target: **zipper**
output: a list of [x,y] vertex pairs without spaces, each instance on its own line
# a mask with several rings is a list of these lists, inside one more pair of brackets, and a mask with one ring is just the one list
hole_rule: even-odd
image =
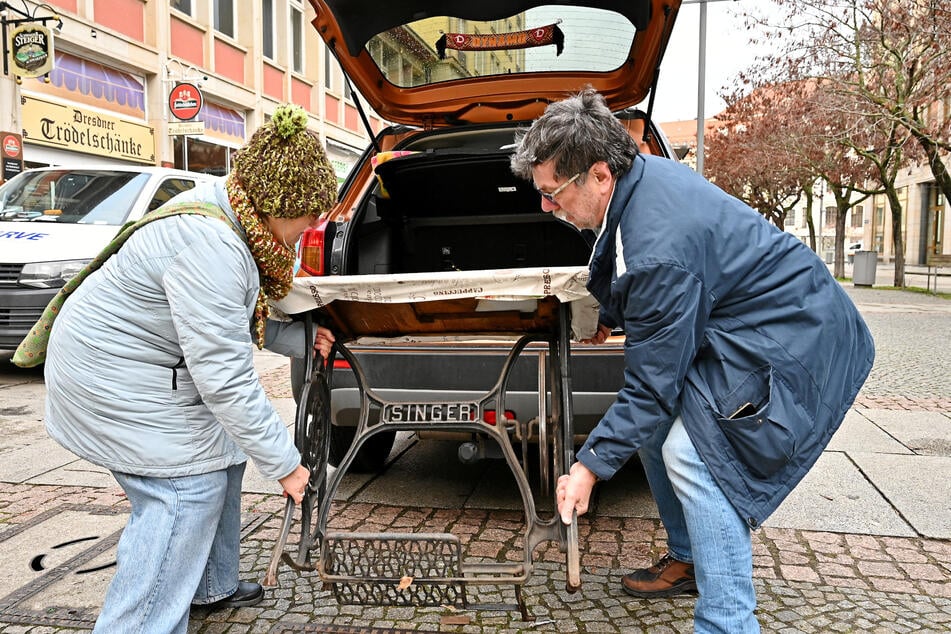
[[177,364],[171,368],[172,372],[172,378],[171,387],[173,391],[177,391],[177,370],[180,368],[186,368],[184,356],[181,356]]

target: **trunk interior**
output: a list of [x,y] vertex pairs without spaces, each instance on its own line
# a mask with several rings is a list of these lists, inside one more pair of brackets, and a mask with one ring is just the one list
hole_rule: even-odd
[[509,152],[496,150],[429,149],[378,163],[376,170],[378,182],[351,221],[345,247],[344,272],[348,274],[409,273],[539,267],[579,266],[587,264],[594,236],[592,232],[583,232],[541,210],[540,197],[531,184],[514,176],[509,169]]

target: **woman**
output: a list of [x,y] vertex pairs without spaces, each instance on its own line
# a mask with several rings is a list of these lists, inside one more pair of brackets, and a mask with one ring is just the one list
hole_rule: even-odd
[[[79,456],[111,471],[131,502],[132,512],[118,545],[117,566],[95,632],[186,632],[190,605],[233,607],[257,604],[264,596],[260,584],[238,581],[241,483],[247,457],[251,457],[265,477],[274,479],[299,503],[310,475],[280,417],[268,399],[254,369],[252,343],[289,356],[304,356],[309,347],[302,324],[269,320],[268,300],[284,297],[291,286],[295,243],[335,202],[336,176],[317,137],[306,129],[307,115],[296,106],[282,106],[235,156],[231,174],[170,200],[179,212],[141,225],[99,269],[87,276],[69,296],[53,325],[46,354],[46,428],[54,439]],[[319,328],[314,345],[327,357],[334,339],[329,330]]]

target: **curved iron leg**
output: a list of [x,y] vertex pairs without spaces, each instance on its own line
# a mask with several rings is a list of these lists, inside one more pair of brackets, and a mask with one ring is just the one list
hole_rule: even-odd
[[539,351],[537,365],[538,373],[538,441],[539,463],[539,496],[544,497],[551,495],[551,479],[554,472],[551,467],[552,457],[549,435],[550,427],[547,408],[548,390],[548,367],[546,351]]
[[[559,375],[557,380],[553,382],[553,400],[558,402],[558,410],[559,429],[562,442],[561,467],[558,471],[559,475],[567,472],[574,459],[573,409],[570,367],[570,309],[568,303],[560,303],[559,308],[559,325],[553,353],[554,357],[552,365]],[[567,571],[566,578],[566,590],[573,593],[581,588],[580,568],[580,554],[578,542],[578,516],[574,512],[571,524],[566,527],[565,543]]]
[[[324,498],[329,448],[328,442],[329,426],[329,397],[328,372],[318,351],[305,357],[305,376],[309,378],[302,387],[297,406],[294,431],[295,445],[301,453],[301,462],[311,472],[301,505],[301,536],[296,560],[285,551],[294,516],[295,503],[289,496],[286,502],[281,530],[272,552],[271,561],[263,582],[267,586],[276,585],[279,562],[284,561],[296,569],[314,569],[309,563],[309,555],[315,541],[310,525],[314,509]],[[314,341],[314,324],[311,312],[304,316],[305,341],[310,342]]]
[[314,510],[326,502],[327,465],[329,461],[330,405],[329,370],[332,366],[333,352],[326,367],[318,352],[314,358],[316,366],[311,376],[306,401],[302,402],[298,417],[297,427],[301,430],[297,445],[301,452],[303,465],[310,470],[310,476],[301,507],[301,534],[296,562],[301,568],[314,569],[310,562],[310,552],[319,541],[320,529],[313,525]]

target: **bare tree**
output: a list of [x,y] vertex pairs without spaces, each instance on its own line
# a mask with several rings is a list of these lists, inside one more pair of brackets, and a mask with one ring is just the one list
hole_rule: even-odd
[[784,114],[788,112],[788,95],[781,89],[765,87],[748,95],[737,94],[726,98],[728,108],[718,116],[719,126],[708,142],[706,170],[711,180],[727,192],[743,200],[780,228],[784,228],[787,215],[800,202],[804,187],[814,180],[789,148],[788,135],[790,122]]
[[951,149],[951,101],[951,5],[945,0],[867,0],[863,8],[862,39],[866,52],[860,73],[845,89],[854,94],[871,110],[900,130],[899,137],[907,132],[916,140],[940,188],[946,197],[951,197],[951,177],[943,160]]
[[[834,238],[834,275],[844,277],[844,240],[846,215],[857,195],[868,196],[861,187],[871,178],[870,165],[838,139],[839,131],[856,127],[844,112],[823,105],[831,96],[824,82],[811,80],[759,85],[748,94],[741,90],[725,97],[728,107],[718,118],[721,126],[710,142],[708,169],[711,179],[729,192],[745,200],[781,227],[787,213],[805,196],[810,247],[819,252],[823,245],[816,245],[816,231],[812,218],[815,184],[820,180],[825,182],[836,203]],[[769,81],[768,69],[753,67],[742,78],[749,85]]]
[[928,114],[950,94],[951,74],[947,2],[928,0],[772,0],[783,14],[770,33],[777,51],[766,60],[766,67],[784,81],[819,80],[827,96],[818,104],[829,109],[829,117],[846,123],[843,128],[828,128],[829,137],[849,149],[851,155],[869,162],[872,176],[889,201],[895,259],[895,286],[904,285],[904,238],[902,228],[903,207],[894,183],[900,167],[924,154],[938,173],[943,170],[938,152],[946,149],[947,109],[943,108],[944,118],[932,116],[928,126]]

